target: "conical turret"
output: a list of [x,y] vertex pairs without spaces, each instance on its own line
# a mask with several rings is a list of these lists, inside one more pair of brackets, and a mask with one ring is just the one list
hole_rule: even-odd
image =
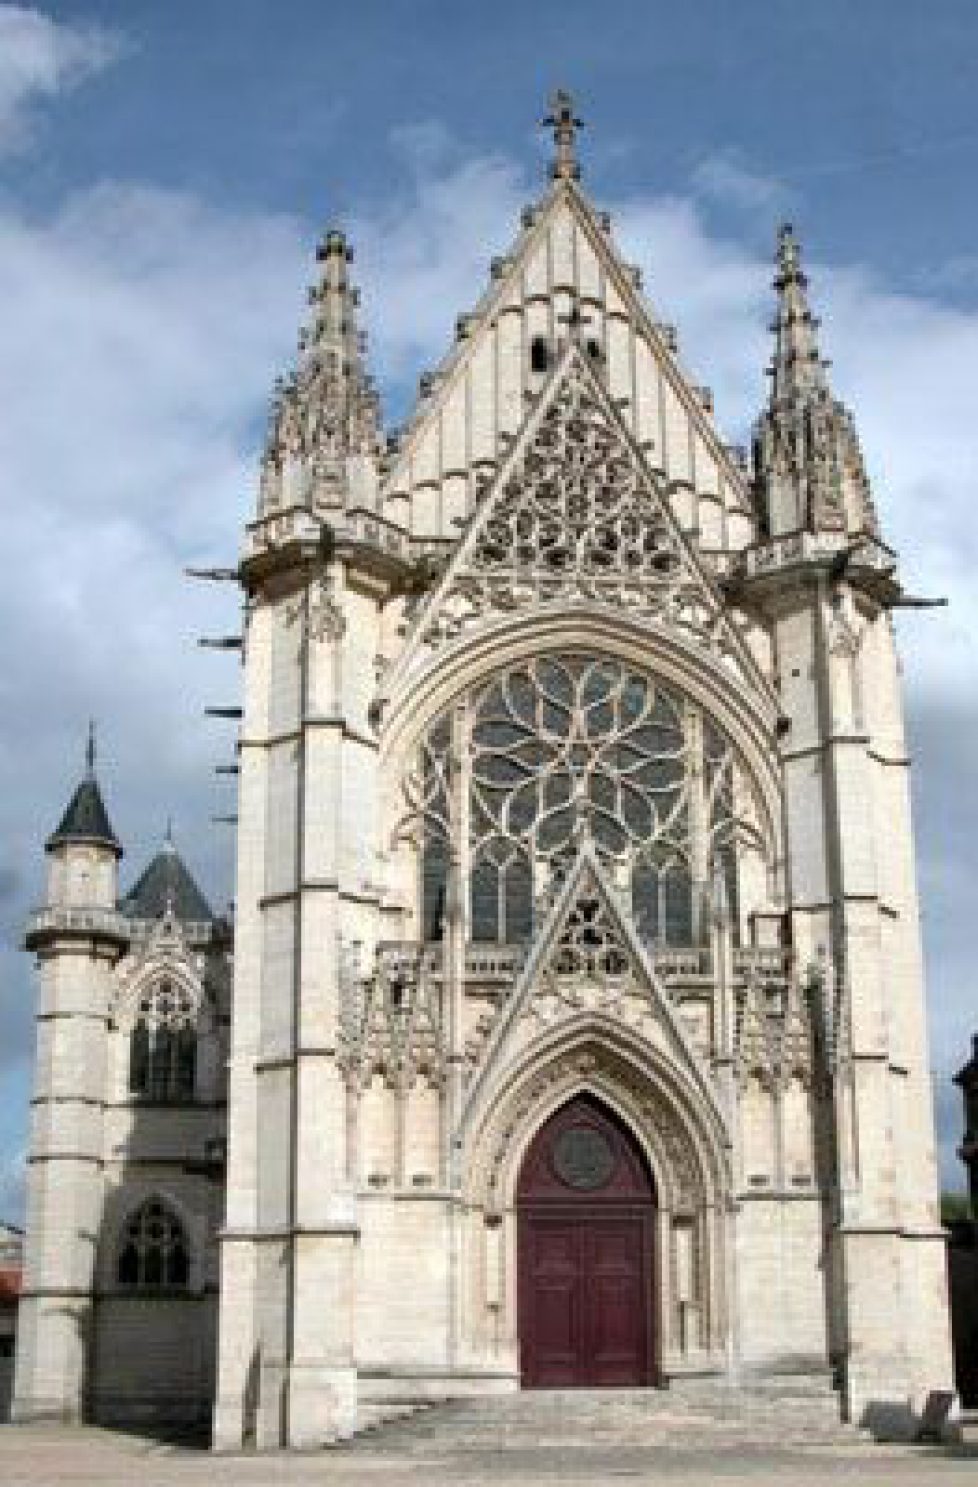
[[48,852],[70,844],[81,844],[106,848],[117,857],[122,857],[123,850],[111,826],[96,777],[96,748],[94,724],[90,724],[85,756],[86,764],[84,776],[74,792],[56,830],[48,839],[45,845]]
[[841,532],[853,535],[877,531],[877,522],[863,460],[851,413],[833,396],[817,340],[818,321],[808,305],[808,280],[801,266],[801,248],[789,223],[779,229],[775,286],[778,296],[777,313],[771,327],[775,337],[774,357],[770,366],[771,390],[768,405],[756,427],[754,445],[756,488],[762,523],[772,536],[800,530]]
[[123,849],[111,825],[96,776],[96,749],[94,723],[89,730],[85,756],[86,764],[84,776],[74,792],[55,831],[44,845],[49,858],[47,903],[53,907],[97,907],[115,909],[118,859],[123,855]]
[[357,324],[358,291],[350,282],[348,268],[354,255],[341,231],[330,230],[317,250],[320,275],[309,291],[310,321],[300,334],[298,362],[293,372],[276,387],[262,468],[260,515],[282,506],[304,505],[320,510],[373,504],[381,445],[378,397],[364,366],[365,339]]
[[169,916],[181,922],[208,925],[214,921],[215,915],[178,851],[173,839],[172,826],[169,822],[162,846],[121,902],[120,911],[130,919],[153,921]]

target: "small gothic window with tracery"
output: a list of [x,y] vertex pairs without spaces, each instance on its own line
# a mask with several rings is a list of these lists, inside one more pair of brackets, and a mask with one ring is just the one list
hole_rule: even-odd
[[118,1253],[117,1278],[121,1286],[136,1289],[185,1289],[189,1281],[189,1252],[183,1228],[173,1212],[159,1199],[150,1199],[141,1205],[126,1223]]
[[473,941],[518,943],[530,939],[539,902],[549,898],[585,839],[590,839],[619,888],[630,893],[637,927],[648,943],[693,945],[708,933],[708,903],[721,879],[735,932],[739,914],[738,848],[746,842],[762,848],[751,791],[730,742],[696,704],[648,674],[613,658],[584,654],[552,654],[520,662],[470,690],[428,729],[404,785],[409,804],[408,829],[420,848],[420,916],[423,939],[441,939],[453,862],[465,885],[469,933]]
[[195,1093],[197,1053],[196,1007],[191,992],[179,984],[164,977],[140,996],[138,1014],[130,1036],[129,1088],[131,1093],[151,1101],[163,1103],[179,1103],[192,1101]]

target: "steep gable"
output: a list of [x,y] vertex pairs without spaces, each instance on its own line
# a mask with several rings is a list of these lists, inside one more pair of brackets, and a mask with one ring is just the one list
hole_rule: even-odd
[[527,400],[535,398],[547,376],[535,363],[535,346],[552,365],[564,343],[576,338],[592,357],[632,436],[669,483],[671,501],[681,525],[707,550],[739,549],[753,538],[752,506],[744,475],[714,429],[709,399],[678,366],[673,329],[659,322],[641,296],[637,272],[623,263],[613,245],[607,219],[594,211],[572,180],[560,179],[539,207],[526,210],[522,233],[510,253],[494,261],[492,283],[472,315],[459,317],[457,344],[445,361],[423,380],[422,398],[405,432],[382,494],[384,514],[421,538],[450,542],[476,507],[481,487],[492,477],[524,421]]
[[652,471],[580,348],[571,344],[566,349],[451,559],[446,573],[412,620],[402,656],[387,685],[390,695],[422,657],[493,615],[575,601],[588,601],[631,611],[708,650],[745,684],[764,687],[756,666],[669,502],[667,481]]
[[611,887],[591,842],[584,841],[529,952],[511,996],[504,1002],[482,1048],[477,1050],[466,1096],[466,1110],[472,1109],[485,1085],[540,1033],[587,1014],[601,1016],[661,1050],[693,1083],[722,1126],[724,1122],[712,1083],[688,1038],[668,995],[659,984],[634,924]]

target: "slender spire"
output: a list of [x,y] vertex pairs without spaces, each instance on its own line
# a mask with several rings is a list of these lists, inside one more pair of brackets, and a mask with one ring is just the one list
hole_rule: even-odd
[[85,754],[86,764],[86,776],[94,780],[97,753],[96,740],[96,722],[92,718],[89,722]]
[[790,223],[784,222],[779,229],[777,248],[777,273],[773,283],[778,295],[777,315],[772,327],[775,334],[775,352],[771,367],[773,402],[826,389],[825,363],[821,357],[817,343],[816,332],[819,323],[810,310],[807,296],[808,280],[801,266],[801,248]]
[[350,461],[357,456],[379,457],[381,446],[379,403],[372,381],[364,367],[365,337],[358,327],[359,292],[350,282],[349,267],[354,255],[343,233],[331,228],[317,247],[318,276],[308,292],[310,320],[300,333],[298,358],[294,372],[276,384],[262,474],[261,509],[265,511],[278,505],[306,504],[329,507],[342,506],[349,487]]
[[819,323],[810,308],[800,246],[790,223],[783,223],[778,232],[776,266],[777,313],[771,327],[775,338],[774,356],[768,370],[772,380],[768,404],[756,427],[754,445],[756,484],[762,519],[770,535],[806,530],[848,533],[877,532],[877,521],[863,459],[851,414],[833,394],[826,374],[829,363],[821,357],[816,334]]
[[558,87],[549,100],[549,113],[542,122],[543,126],[552,128],[555,142],[555,156],[551,166],[551,174],[554,179],[579,179],[580,167],[576,157],[576,131],[583,126],[582,120],[575,115],[572,96],[567,90]]

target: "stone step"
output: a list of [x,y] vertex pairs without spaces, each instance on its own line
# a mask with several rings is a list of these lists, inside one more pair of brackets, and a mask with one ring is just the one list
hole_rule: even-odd
[[355,1437],[359,1437],[421,1413],[430,1407],[426,1402],[416,1402],[372,1401],[358,1404]]
[[794,1444],[813,1447],[859,1443],[859,1433],[841,1422],[838,1399],[827,1376],[820,1381],[788,1379],[782,1389],[772,1380],[750,1380],[744,1389],[716,1379],[685,1379],[668,1389],[527,1391],[509,1395],[449,1401],[400,1414],[352,1442],[349,1449],[370,1450],[372,1441],[380,1449],[422,1455],[434,1450],[465,1455],[490,1448],[509,1453],[551,1444],[556,1448],[578,1443],[583,1450],[598,1442],[677,1447],[684,1440],[708,1438],[717,1449],[753,1442],[775,1446]]

